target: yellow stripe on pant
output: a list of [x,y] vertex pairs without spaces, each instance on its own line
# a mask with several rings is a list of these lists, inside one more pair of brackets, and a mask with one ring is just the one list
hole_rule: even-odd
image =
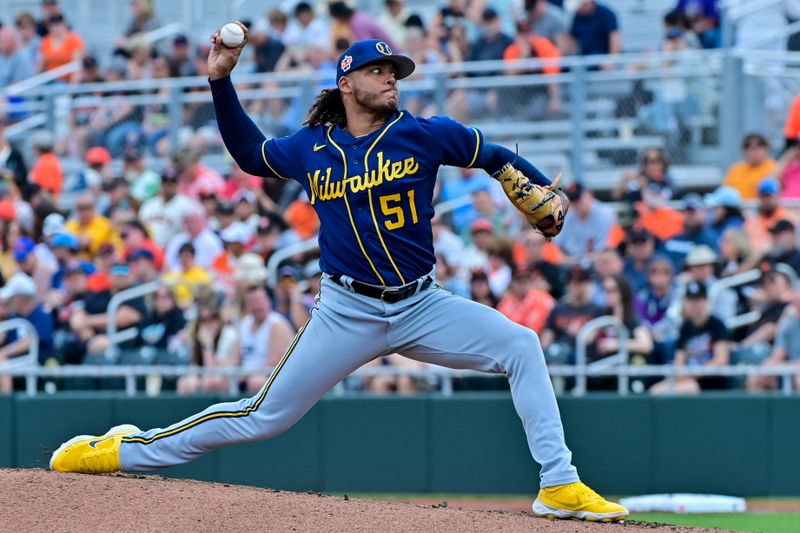
[[273,382],[289,358],[307,327],[311,319],[310,317],[298,332],[282,359],[276,367],[258,398],[254,404],[240,411],[218,412],[209,414],[180,426],[158,434],[146,439],[142,437],[123,437],[121,442],[132,443],[149,444],[165,437],[172,436],[205,422],[220,418],[226,418],[245,417],[258,409],[265,398],[268,391]]

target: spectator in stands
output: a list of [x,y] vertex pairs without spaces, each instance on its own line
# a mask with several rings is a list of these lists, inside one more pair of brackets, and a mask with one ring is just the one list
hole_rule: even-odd
[[633,228],[628,235],[626,250],[626,257],[624,263],[624,274],[631,286],[633,291],[637,292],[647,284],[647,276],[648,266],[654,256],[656,249],[656,239],[644,229]]
[[690,251],[685,260],[685,272],[680,276],[683,283],[679,288],[673,307],[669,311],[671,317],[677,319],[681,312],[681,307],[687,285],[693,282],[701,283],[704,288],[708,288],[710,297],[709,299],[710,313],[724,322],[737,315],[739,308],[738,296],[735,291],[729,288],[719,290],[714,286],[717,281],[715,270],[719,260],[718,256],[710,247],[703,245],[698,245]]
[[239,333],[241,352],[241,365],[243,369],[255,373],[244,380],[245,389],[250,393],[256,393],[263,385],[264,375],[268,370],[276,366],[288,347],[292,339],[293,332],[288,320],[280,314],[273,310],[265,289],[259,286],[255,286],[246,291],[244,305],[246,314],[241,320],[239,326]]
[[493,240],[488,250],[488,268],[487,273],[491,290],[494,295],[499,299],[506,291],[511,280],[512,274],[512,266],[514,263],[512,245],[508,239],[502,238],[498,238]]
[[689,21],[692,29],[699,39],[704,48],[716,48],[720,47],[721,35],[719,27],[720,18],[716,0],[678,0],[675,8],[675,12],[681,14]]
[[35,242],[31,238],[24,236],[20,236],[16,240],[13,246],[13,258],[18,266],[18,271],[25,274],[33,279],[37,287],[37,295],[38,301],[45,301],[50,289],[53,271],[51,267],[41,260],[36,252],[37,247]]
[[778,179],[782,186],[782,197],[790,199],[800,198],[800,146],[795,145],[787,148],[778,160],[774,172],[774,176]]
[[705,203],[711,210],[711,220],[708,228],[713,232],[716,245],[714,248],[718,248],[718,243],[723,232],[729,228],[739,228],[743,227],[745,219],[742,210],[742,198],[738,189],[730,186],[721,186],[705,197]]
[[158,195],[145,201],[139,211],[139,218],[148,228],[155,244],[162,248],[166,247],[170,240],[181,232],[183,221],[187,214],[199,209],[199,205],[188,197],[178,192],[178,174],[172,169],[167,168],[162,174],[160,188]]
[[470,297],[469,287],[466,281],[460,276],[457,266],[450,264],[443,253],[437,251],[435,268],[436,280],[444,289],[452,293],[466,298]]
[[30,172],[30,181],[40,186],[50,194],[53,199],[57,199],[63,187],[64,176],[59,158],[54,151],[54,141],[53,136],[49,131],[41,130],[32,135],[31,143],[35,160]]
[[545,327],[540,336],[541,342],[547,360],[552,362],[567,363],[574,363],[574,349],[576,336],[582,327],[592,319],[602,314],[602,309],[592,302],[592,276],[590,270],[580,265],[575,265],[569,272],[567,280],[567,290],[565,296],[558,301],[548,317]]
[[287,49],[282,41],[280,35],[270,31],[260,31],[256,27],[254,30],[248,37],[253,47],[253,51],[256,72],[270,72],[274,71],[281,57]]
[[[683,318],[677,343],[674,364],[676,368],[702,366],[710,367],[728,365],[730,358],[729,334],[723,322],[709,312],[708,296],[706,287],[702,282],[692,281],[686,287],[682,314]],[[653,394],[663,394],[673,392],[677,394],[696,394],[703,390],[717,390],[729,388],[727,378],[719,376],[676,376],[674,382],[674,390],[670,391],[669,381],[665,380],[655,384],[649,391]]]
[[76,217],[66,222],[65,227],[67,231],[77,236],[81,245],[82,258],[89,259],[94,257],[103,243],[110,243],[117,249],[122,249],[122,242],[117,231],[109,219],[97,213],[95,209],[96,198],[90,194],[82,194],[76,202]]
[[180,265],[179,269],[164,274],[163,279],[165,283],[173,287],[175,292],[177,304],[180,308],[185,309],[191,305],[195,288],[201,286],[212,286],[213,280],[208,270],[200,266],[195,263],[195,249],[191,242],[185,242],[179,249],[179,261]]
[[684,14],[678,11],[671,11],[666,13],[663,20],[664,24],[664,34],[665,40],[661,47],[662,51],[669,52],[690,49],[698,49],[702,47],[700,39],[691,30],[689,21]]
[[[394,392],[405,395],[413,394],[418,392],[417,379],[409,375],[377,375],[364,378],[364,390],[374,394],[384,394]],[[362,368],[390,367],[413,370],[424,370],[428,368],[428,364],[401,356],[400,354],[394,353],[387,356],[380,357],[372,360],[365,364]]]
[[159,271],[156,267],[156,260],[152,251],[146,248],[136,249],[126,256],[126,261],[130,268],[134,281],[138,284],[144,284],[158,279],[159,275]]
[[134,253],[141,250],[145,250],[149,251],[153,258],[155,269],[160,272],[164,265],[164,251],[149,237],[146,227],[137,219],[128,219],[123,224],[120,230],[120,236],[123,242],[124,247],[122,253],[123,257],[128,258]]
[[[80,244],[78,238],[70,233],[62,232],[54,235],[51,240],[50,245],[57,262],[58,268],[53,274],[51,284],[52,289],[57,291],[63,288],[64,276],[68,265],[74,265],[77,263],[84,271],[87,275],[92,273],[96,270],[92,262],[79,259],[78,255]],[[54,303],[52,299],[48,298],[49,302]]]
[[21,152],[13,145],[8,140],[5,133],[6,127],[11,124],[9,118],[0,112],[0,178],[4,181],[12,181],[20,188],[24,187],[28,182],[28,174],[26,162]]
[[132,197],[136,202],[141,203],[157,196],[160,191],[161,185],[161,179],[158,173],[147,166],[145,161],[144,150],[135,145],[129,145],[124,148],[123,155],[123,166],[122,173],[124,177],[130,185],[130,193]]
[[524,268],[515,267],[512,273],[509,287],[498,303],[497,308],[501,313],[513,321],[540,333],[544,327],[545,323],[555,304],[555,300],[546,292],[534,286],[532,272]]
[[78,309],[70,316],[70,327],[72,331],[83,346],[86,353],[91,354],[97,354],[106,350],[109,345],[109,339],[105,334],[110,320],[114,320],[118,331],[125,329],[141,322],[147,313],[147,304],[142,296],[123,301],[113,317],[108,315],[108,307],[112,297],[122,291],[131,287],[133,283],[129,266],[118,262],[110,268],[110,287],[97,291],[90,291],[87,295],[83,309]]
[[796,95],[792,101],[785,122],[783,131],[785,143],[784,150],[787,150],[792,147],[800,144],[800,95]]
[[63,364],[81,364],[85,353],[85,346],[73,333],[70,326],[70,320],[73,313],[84,308],[88,290],[87,281],[87,274],[80,261],[74,261],[65,265],[63,272],[63,290],[53,291],[51,301],[46,304],[46,308],[51,310],[54,321],[55,332],[54,337],[54,343],[58,361]]
[[483,269],[477,268],[472,271],[470,279],[470,299],[477,302],[492,308],[496,308],[499,302],[490,289],[487,274]]
[[128,181],[123,177],[117,176],[104,184],[104,192],[97,201],[97,207],[99,212],[104,216],[116,223],[135,216],[134,211],[133,201],[130,195]]
[[148,311],[140,325],[136,346],[143,352],[144,359],[155,364],[163,363],[173,360],[187,340],[188,334],[185,330],[187,323],[182,309],[177,306],[176,297],[171,287],[165,285],[157,288],[153,295],[152,306]]
[[[728,228],[722,235],[720,242],[720,253],[721,263],[720,278],[735,275],[753,268],[760,255],[753,253],[751,241],[746,232],[737,228]],[[772,238],[770,233],[769,239],[771,242]]]
[[188,39],[185,35],[179,34],[173,40],[171,52],[169,59],[172,64],[172,68],[176,71],[179,76],[195,76],[197,73],[192,55],[192,46]]
[[786,273],[778,270],[772,270],[767,272],[762,276],[760,289],[753,298],[755,304],[754,309],[759,315],[758,319],[747,327],[746,335],[740,342],[731,344],[731,351],[739,361],[760,361],[767,357],[771,351],[777,332],[777,323],[784,313],[791,293],[791,280]]
[[201,151],[191,147],[187,147],[176,152],[172,159],[173,166],[179,177],[179,192],[194,200],[198,200],[201,192],[205,191],[219,196],[223,193],[225,186],[223,178],[215,170],[200,162]]
[[770,156],[769,143],[765,137],[756,133],[745,135],[742,145],[744,160],[737,162],[730,166],[722,184],[735,188],[741,194],[741,198],[747,200],[756,199],[758,185],[763,179],[774,175],[776,163]]
[[[625,277],[620,274],[602,278],[602,288],[606,296],[607,306],[606,314],[615,317],[627,331],[629,336],[626,346],[632,364],[644,364],[648,362],[653,350],[653,339],[646,325],[642,323],[636,315],[633,300],[633,292]],[[600,329],[590,336],[587,354],[589,361],[593,362],[619,353],[622,347],[619,329],[613,326],[608,326]],[[589,388],[596,390],[616,390],[616,378],[592,378],[589,382]]]
[[[517,20],[516,33],[512,43],[503,51],[503,59],[509,64],[505,72],[510,75],[536,74],[557,75],[562,71],[559,64],[560,54],[558,48],[548,39],[537,34],[534,28],[527,19]],[[501,111],[503,115],[537,118],[545,115],[553,115],[559,112],[561,108],[561,85],[557,83],[551,83],[546,86],[539,85],[524,87],[512,87],[504,88],[498,92],[499,97],[502,104]],[[541,69],[522,69],[515,66],[515,60],[536,58],[547,61]]]
[[478,268],[485,272],[488,272],[489,264],[488,257],[489,251],[494,241],[495,235],[494,227],[491,222],[483,218],[478,218],[472,224],[470,228],[470,234],[472,243],[465,247],[461,260],[461,264],[464,269],[473,270]]
[[664,242],[664,250],[671,259],[676,270],[682,270],[686,256],[696,245],[706,245],[713,249],[717,247],[717,238],[714,232],[708,227],[706,206],[701,197],[695,193],[691,193],[684,197],[684,211],[683,230],[680,234]]
[[260,217],[256,232],[255,238],[251,248],[251,252],[262,257],[264,263],[270,258],[277,248],[283,227],[282,219],[276,215],[270,216]]
[[[198,309],[197,319],[193,329],[191,365],[195,367],[212,368],[227,368],[239,366],[240,358],[239,341],[236,327],[225,322],[217,306],[203,306]],[[193,394],[199,392],[229,392],[229,379],[223,376],[199,376],[190,374],[181,377],[178,382],[177,389],[178,394]]]
[[[775,343],[769,356],[761,362],[761,366],[792,365],[800,364],[800,288],[794,288],[791,293],[791,301],[777,325],[777,333],[775,337]],[[751,376],[747,381],[747,388],[751,391],[760,391],[776,389],[780,387],[780,379],[776,376]],[[800,374],[794,376],[793,382],[796,391],[800,390]]]
[[617,54],[621,53],[622,38],[615,13],[609,8],[593,0],[568,0],[565,7],[567,12],[574,13],[570,31],[571,39],[567,50],[569,54],[579,54],[584,56],[597,55]]
[[129,38],[138,34],[145,33],[155,30],[161,27],[161,23],[158,19],[155,13],[155,8],[153,0],[132,0],[130,4],[133,17],[123,35]]
[[635,296],[634,307],[636,315],[649,330],[652,335],[654,343],[652,362],[658,364],[672,362],[674,355],[674,344],[677,337],[677,324],[667,313],[674,300],[676,294],[673,277],[673,266],[671,261],[664,257],[655,257],[650,263],[648,269],[648,283],[637,292]]
[[302,272],[299,264],[293,261],[286,262],[278,269],[277,278],[273,293],[273,306],[275,311],[283,316],[287,319],[294,329],[297,329],[303,325],[308,317],[304,316],[300,313],[293,313],[294,307],[292,303],[293,298],[299,297],[301,293],[301,288],[299,285],[302,279]]
[[[457,174],[444,181],[441,190],[441,201],[449,201],[473,194],[480,190],[489,189],[492,185],[492,179],[484,173],[472,169],[459,169]],[[456,233],[464,234],[472,222],[479,216],[473,203],[465,203],[452,210],[452,226]]]
[[563,231],[556,237],[555,241],[564,253],[562,260],[565,264],[573,265],[583,260],[592,260],[597,253],[607,247],[611,228],[614,221],[614,213],[610,208],[595,199],[593,193],[578,182],[573,182],[566,189],[566,193],[571,205],[566,217]]
[[[467,61],[475,61],[498,60],[503,59],[503,55],[506,48],[514,42],[511,37],[502,32],[502,23],[495,9],[488,6],[483,12],[481,16],[481,35],[469,45],[469,52],[466,58]],[[494,75],[499,74],[496,72],[482,72],[481,75]]]
[[330,39],[330,29],[327,23],[323,19],[316,17],[310,2],[302,1],[296,4],[294,8],[294,18],[289,24],[283,36],[283,43],[288,47],[295,47],[304,50],[313,45],[317,45],[328,46]]
[[[0,299],[7,307],[10,314],[8,318],[21,318],[30,322],[34,327],[38,336],[39,359],[38,363],[42,363],[52,356],[54,347],[53,341],[54,327],[52,316],[44,311],[43,307],[37,302],[37,287],[33,280],[24,273],[20,272],[10,278],[0,292]],[[29,353],[31,346],[31,340],[27,333],[23,336],[19,336],[16,330],[11,330],[5,336],[0,347],[0,364],[5,362],[15,357]],[[10,392],[12,379],[8,376],[0,376],[0,392]]]
[[407,29],[405,23],[411,14],[405,5],[404,0],[384,0],[385,9],[377,20],[379,26],[383,28],[400,49],[405,50],[406,48]]
[[563,53],[568,49],[569,43],[569,37],[566,13],[561,8],[546,0],[525,0],[525,12],[533,30],[536,34],[547,39],[556,46]]
[[34,66],[35,71],[41,61],[39,55],[40,51],[41,39],[36,30],[36,20],[30,12],[22,11],[17,14],[15,18],[15,26],[17,30],[20,41],[20,52],[25,55],[29,64]]
[[797,245],[796,227],[793,222],[786,220],[780,220],[773,225],[770,231],[773,237],[773,245],[771,249],[767,251],[762,260],[771,265],[782,263],[789,265],[800,276],[800,250]]
[[[43,72],[50,70],[82,58],[86,48],[83,39],[75,32],[70,30],[62,15],[54,15],[49,18],[47,22],[48,34],[42,39],[40,47],[41,66],[39,71]],[[65,81],[70,77],[66,76],[61,78]]]
[[392,50],[396,49],[395,44],[388,35],[370,15],[362,11],[357,11],[350,0],[333,0],[328,5],[328,12],[332,19],[331,38],[334,43],[339,39],[345,39],[350,43],[363,40],[378,39],[389,45]]
[[639,172],[627,171],[623,173],[623,177],[612,194],[615,200],[623,200],[632,204],[643,200],[649,203],[657,203],[662,205],[676,196],[676,189],[668,172],[669,166],[665,153],[661,148],[647,148],[641,158]]
[[536,286],[552,295],[555,299],[559,299],[563,294],[563,289],[561,281],[561,273],[559,268],[560,254],[558,247],[549,241],[539,232],[531,228],[527,228],[520,234],[518,242],[522,245],[521,259],[517,261],[517,265],[537,274],[534,281]]
[[111,162],[112,158],[107,149],[101,146],[95,146],[88,149],[84,157],[87,167],[80,172],[70,191],[81,193],[88,192],[99,197],[105,185],[111,181]]
[[180,264],[178,257],[180,248],[184,243],[191,242],[196,252],[196,261],[199,266],[206,268],[210,268],[214,260],[223,250],[223,244],[219,237],[209,228],[207,218],[199,208],[187,213],[183,218],[184,232],[178,234],[169,241],[165,251],[168,270],[173,271],[178,269]]
[[766,178],[758,184],[758,201],[756,214],[747,216],[744,227],[754,251],[760,255],[767,251],[772,246],[772,236],[768,231],[778,220],[789,220],[795,222],[796,218],[781,206],[780,184],[775,178]]
[[41,18],[36,22],[37,26],[36,31],[40,37],[45,37],[49,31],[48,22],[51,17],[59,16],[63,16],[60,6],[58,4],[57,0],[42,0],[40,4],[41,12]]
[[19,48],[19,40],[16,31],[10,27],[0,27],[0,87],[6,87],[29,77],[35,73],[36,69],[25,52]]
[[612,248],[608,248],[597,254],[594,264],[593,297],[593,302],[602,307],[607,307],[608,305],[602,283],[605,278],[623,273],[625,265],[623,259],[617,249]]

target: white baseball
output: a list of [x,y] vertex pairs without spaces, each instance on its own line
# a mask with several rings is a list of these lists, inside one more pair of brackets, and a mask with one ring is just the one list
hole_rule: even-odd
[[220,29],[220,37],[224,45],[230,48],[234,48],[240,45],[244,40],[244,32],[238,24],[234,23],[227,23]]

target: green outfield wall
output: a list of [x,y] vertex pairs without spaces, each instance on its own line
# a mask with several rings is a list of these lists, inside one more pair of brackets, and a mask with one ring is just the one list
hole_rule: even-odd
[[[269,441],[240,445],[213,452],[196,462],[160,472],[164,475],[294,490],[337,492],[446,493],[533,493],[537,486],[538,466],[531,460],[522,430],[508,393],[487,393],[446,397],[325,398],[288,432]],[[745,496],[800,495],[800,397],[730,396],[675,398],[592,396],[584,398],[563,398],[559,401],[568,442],[583,480],[603,493],[620,495],[659,492],[710,492]],[[143,428],[162,427],[197,412],[221,398],[211,396],[140,398],[95,393],[29,397],[23,395],[0,396],[0,467],[46,467],[51,451],[65,440],[79,433],[102,434],[112,424],[133,423]]]

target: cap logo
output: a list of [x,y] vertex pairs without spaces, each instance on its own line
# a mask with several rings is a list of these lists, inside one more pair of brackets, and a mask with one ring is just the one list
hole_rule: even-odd
[[384,55],[392,55],[392,51],[388,45],[384,42],[382,41],[378,41],[375,46],[378,52]]
[[347,72],[350,68],[352,63],[352,56],[348,55],[342,59],[341,64],[341,68],[343,72]]

